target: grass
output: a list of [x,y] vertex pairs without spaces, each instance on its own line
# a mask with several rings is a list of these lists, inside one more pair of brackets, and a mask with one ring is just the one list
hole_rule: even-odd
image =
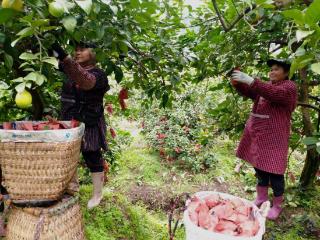
[[[166,239],[166,227],[165,229],[166,222],[158,219],[151,214],[144,208],[140,206],[131,204],[123,194],[111,193],[104,193],[104,199],[99,208],[88,211],[83,207],[86,233],[87,239],[94,240],[134,239]],[[85,206],[90,194],[90,186],[82,186],[80,193],[82,197],[81,204]]]

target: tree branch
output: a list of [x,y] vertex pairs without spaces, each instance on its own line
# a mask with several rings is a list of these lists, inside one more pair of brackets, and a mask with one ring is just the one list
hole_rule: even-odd
[[302,102],[298,102],[297,105],[300,106],[316,110],[316,111],[320,112],[320,108],[310,104]]
[[308,6],[314,1],[311,0],[304,0],[304,3]]
[[309,82],[309,86],[315,86],[320,85],[320,80],[314,80]]
[[217,15],[220,22],[225,32],[227,32],[231,30],[245,15],[257,7],[256,6],[254,3],[252,6],[252,8],[248,8],[242,13],[237,15],[239,16],[228,26],[227,27],[227,22],[226,24],[225,20],[220,11],[217,3],[216,0],[212,0],[212,3]]
[[320,103],[320,98],[315,96],[309,95],[309,98],[314,100]]

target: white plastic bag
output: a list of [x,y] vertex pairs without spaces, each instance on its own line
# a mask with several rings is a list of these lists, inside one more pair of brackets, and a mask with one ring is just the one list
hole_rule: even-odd
[[186,232],[186,240],[262,240],[263,235],[265,232],[265,217],[261,216],[260,209],[255,206],[251,201],[227,194],[218,192],[210,191],[204,191],[200,192],[194,194],[200,199],[204,199],[207,196],[214,194],[219,194],[222,199],[236,199],[234,198],[240,199],[244,202],[252,206],[255,215],[259,222],[260,227],[258,233],[253,237],[248,237],[232,236],[219,233],[215,233],[204,229],[197,226],[191,221],[189,216],[188,209],[185,210],[184,215],[184,221]]
[[[50,130],[33,131],[17,130],[10,130],[0,129],[0,142],[66,142],[73,141],[83,137],[85,127],[82,122],[79,127],[72,128],[68,129]],[[68,126],[72,126],[70,121],[60,121]],[[36,123],[41,123],[40,121]]]

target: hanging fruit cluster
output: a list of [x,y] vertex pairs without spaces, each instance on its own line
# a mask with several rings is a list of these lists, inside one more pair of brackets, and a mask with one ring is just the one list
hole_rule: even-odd
[[124,88],[122,88],[119,93],[119,96],[118,97],[120,105],[122,110],[126,110],[127,108],[126,104],[125,99],[128,99],[128,90]]

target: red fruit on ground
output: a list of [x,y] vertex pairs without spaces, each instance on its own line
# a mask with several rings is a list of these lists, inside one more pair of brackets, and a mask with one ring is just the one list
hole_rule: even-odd
[[127,106],[124,99],[119,99],[119,103],[120,103],[121,110],[126,110],[127,108]]
[[119,93],[119,99],[128,99],[128,90],[124,88],[122,88]]
[[160,157],[165,157],[165,150],[162,148],[160,148],[159,151]]
[[106,108],[107,112],[111,115],[113,114],[113,107],[111,103],[107,104]]
[[201,148],[201,144],[196,144],[194,148],[195,152],[199,152]]
[[157,134],[157,139],[162,139],[166,138],[166,134],[160,133]]
[[112,128],[110,128],[110,133],[113,139],[116,137],[116,133],[114,129]]
[[175,149],[174,147],[174,151],[178,154],[182,152],[182,149],[180,147],[176,147]]

